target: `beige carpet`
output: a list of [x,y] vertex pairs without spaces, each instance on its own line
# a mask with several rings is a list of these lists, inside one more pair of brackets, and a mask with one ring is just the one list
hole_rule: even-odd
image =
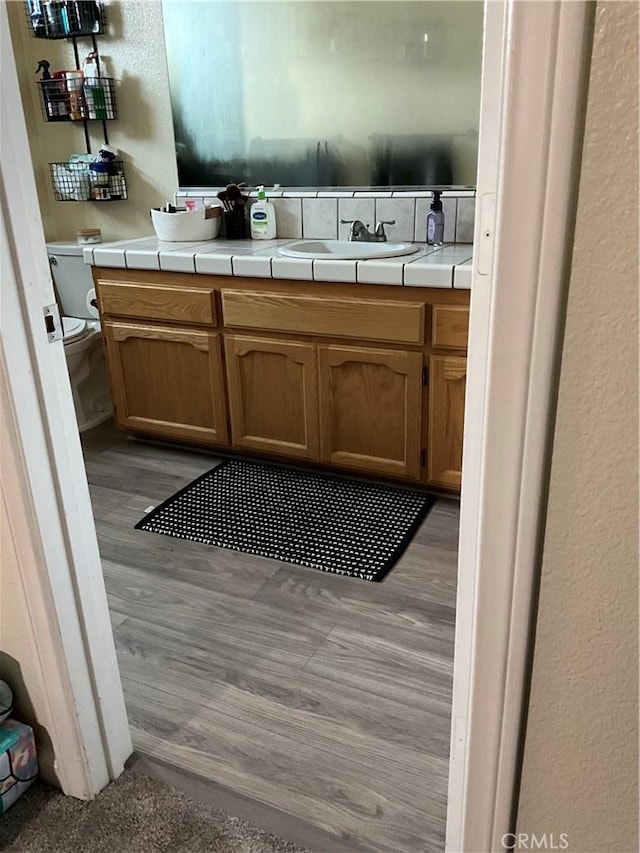
[[189,798],[175,789],[129,770],[91,802],[87,803],[63,796],[58,791],[37,782],[0,819],[0,849],[17,853],[121,853],[246,853],[305,853],[301,848],[254,827],[245,822]]

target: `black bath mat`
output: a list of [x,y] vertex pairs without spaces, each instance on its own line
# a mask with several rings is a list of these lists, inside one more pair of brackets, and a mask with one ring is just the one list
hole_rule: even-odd
[[434,502],[435,498],[420,492],[254,462],[229,460],[201,476],[149,513],[136,525],[138,529],[266,557],[302,566],[378,582],[396,562]]

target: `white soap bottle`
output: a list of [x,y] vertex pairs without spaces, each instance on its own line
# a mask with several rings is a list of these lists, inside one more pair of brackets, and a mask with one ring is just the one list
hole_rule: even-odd
[[276,235],[276,217],[274,205],[266,199],[264,186],[257,186],[258,192],[257,201],[253,203],[250,209],[251,239],[274,239]]

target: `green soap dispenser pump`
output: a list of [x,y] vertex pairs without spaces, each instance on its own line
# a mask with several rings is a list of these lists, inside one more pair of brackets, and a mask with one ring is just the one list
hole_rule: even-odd
[[272,239],[276,237],[276,218],[274,205],[267,200],[264,188],[264,186],[258,186],[257,201],[252,204],[250,212],[251,235],[252,239]]
[[441,191],[433,191],[433,200],[430,207],[430,212],[427,217],[427,223],[426,241],[428,245],[440,246],[444,244],[444,225],[445,219],[441,199],[440,201]]

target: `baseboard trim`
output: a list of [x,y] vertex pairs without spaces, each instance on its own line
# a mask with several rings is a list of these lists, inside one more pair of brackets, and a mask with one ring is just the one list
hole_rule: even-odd
[[335,835],[287,813],[239,793],[199,775],[173,766],[164,761],[135,751],[126,762],[126,768],[173,787],[194,799],[246,821],[255,826],[316,853],[376,853],[373,849],[356,840]]

